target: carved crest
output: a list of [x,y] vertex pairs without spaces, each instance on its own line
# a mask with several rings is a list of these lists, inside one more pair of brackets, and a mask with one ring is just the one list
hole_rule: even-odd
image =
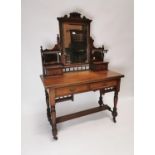
[[85,22],[89,22],[93,21],[89,19],[85,17],[86,16],[81,17],[81,14],[77,12],[71,12],[68,17],[68,15],[64,15],[64,17],[58,17],[57,19],[60,21],[80,21],[81,23],[81,21]]

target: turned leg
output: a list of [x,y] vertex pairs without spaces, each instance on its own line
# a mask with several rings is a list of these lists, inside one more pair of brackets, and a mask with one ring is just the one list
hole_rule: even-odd
[[50,89],[49,96],[50,94],[49,99],[50,104],[51,108],[50,106],[51,110],[50,112],[51,118],[52,131],[53,137],[56,141],[57,137],[57,130],[56,121],[56,117],[55,102],[55,91],[52,89],[51,91]]
[[100,94],[99,101],[98,102],[101,107],[103,104],[103,97],[102,99],[103,90],[100,90]]
[[56,120],[56,113],[55,106],[51,106],[51,117],[52,131],[53,137],[56,141],[57,139],[57,133]]
[[47,107],[47,117],[49,122],[51,123],[51,119],[50,110],[49,102],[49,98],[47,90],[45,90],[46,101]]
[[73,102],[74,100],[74,95],[71,95],[71,98]]
[[112,113],[114,123],[115,122],[116,124],[116,116],[118,115],[117,111],[117,107],[118,95],[118,91],[115,91],[114,96],[114,105]]

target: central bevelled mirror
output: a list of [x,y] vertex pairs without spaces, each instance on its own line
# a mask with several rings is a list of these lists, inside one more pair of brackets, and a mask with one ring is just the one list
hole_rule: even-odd
[[58,18],[59,22],[60,30],[60,42],[62,49],[62,53],[64,58],[64,62],[62,62],[66,65],[82,64],[89,63],[89,54],[90,52],[89,47],[90,29],[90,24],[91,20],[90,20],[85,17],[81,18],[81,15],[78,13],[71,13],[69,18],[66,14],[64,17]]
[[74,64],[75,63],[84,63],[88,62],[87,53],[87,29],[85,25],[77,24],[64,24],[64,40],[63,45],[66,58],[66,63]]

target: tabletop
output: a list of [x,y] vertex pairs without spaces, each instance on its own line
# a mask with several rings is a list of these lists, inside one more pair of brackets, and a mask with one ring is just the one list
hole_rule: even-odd
[[96,71],[98,72],[90,71],[82,71],[72,72],[64,73],[63,75],[57,76],[49,76],[45,77],[42,75],[40,76],[42,80],[43,84],[45,88],[52,88],[65,86],[75,84],[89,83],[92,82],[101,81],[119,78],[123,77],[125,76],[121,74],[116,72],[111,71],[107,70],[109,71]]

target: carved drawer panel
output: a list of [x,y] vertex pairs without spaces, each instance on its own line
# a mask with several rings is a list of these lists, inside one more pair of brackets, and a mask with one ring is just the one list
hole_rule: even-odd
[[111,81],[103,82],[97,82],[90,84],[90,88],[91,90],[95,90],[108,87],[116,86],[117,85],[117,81],[115,80]]
[[88,91],[89,91],[89,85],[88,84],[84,84],[82,85],[72,86],[60,88],[57,88],[55,92],[56,97],[66,95],[77,93]]

